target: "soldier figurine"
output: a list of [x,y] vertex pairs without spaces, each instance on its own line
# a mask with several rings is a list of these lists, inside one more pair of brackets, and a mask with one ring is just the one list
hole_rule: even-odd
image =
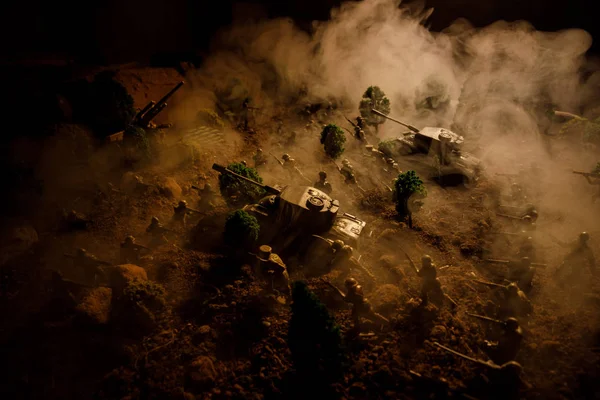
[[203,188],[203,189],[199,191],[200,198],[199,207],[202,209],[211,209],[215,207],[213,203],[216,196],[216,194],[212,187],[209,183],[206,183]]
[[336,287],[330,283],[327,283],[332,287],[333,287],[342,298],[353,306],[352,311],[352,316],[356,330],[360,330],[360,319],[361,317],[382,323],[389,323],[389,320],[374,311],[369,301],[364,296],[363,289],[354,278],[348,278],[345,283],[347,294],[345,294]]
[[505,296],[501,304],[500,303],[499,317],[503,318],[516,317],[523,317],[529,315],[533,310],[531,303],[525,293],[521,290],[517,284],[513,282],[506,287],[505,292]]
[[296,166],[296,162],[295,159],[294,159],[289,156],[290,155],[286,153],[282,155],[283,162],[282,166],[286,169],[291,170]]
[[199,211],[191,209],[187,207],[187,201],[183,200],[178,203],[178,205],[174,207],[174,213],[172,218],[172,222],[181,225],[184,229],[186,226],[186,217],[189,212],[199,213]]
[[267,164],[267,159],[263,152],[262,148],[258,148],[256,153],[254,154],[253,158],[254,164],[254,168],[257,169],[261,167],[262,166]]
[[319,173],[319,181],[315,182],[314,187],[322,191],[328,195],[332,193],[332,188],[331,184],[326,180],[327,176],[326,172],[322,171],[320,172]]
[[289,277],[286,266],[278,255],[272,252],[272,248],[266,244],[259,247],[259,254],[256,255],[257,263],[255,268],[255,272],[260,278],[270,280],[271,285],[270,289],[274,291],[276,290],[281,293],[287,296],[291,296],[291,289],[289,283]]
[[79,248],[75,255],[64,254],[66,256],[72,258],[75,265],[80,268],[83,275],[84,280],[89,283],[92,282],[96,287],[100,278],[104,279],[106,275],[101,266],[110,266],[113,264],[99,260],[96,256],[89,254],[84,248]]
[[437,305],[441,305],[444,298],[448,299],[455,308],[456,304],[455,301],[445,294],[437,277],[437,270],[434,263],[429,255],[424,255],[422,258],[422,268],[416,272],[422,278],[422,285],[421,296],[423,304],[427,304],[430,299]]
[[558,269],[556,273],[562,285],[565,282],[572,282],[576,275],[580,273],[581,267],[584,263],[587,263],[590,271],[593,276],[597,276],[595,257],[592,250],[588,245],[589,235],[587,232],[582,232],[579,236],[578,242],[574,245],[572,249],[566,256],[560,267]]
[[247,131],[248,130],[249,108],[250,98],[246,97],[243,102],[242,105],[242,109],[241,114],[243,126],[243,130]]
[[523,337],[523,333],[517,319],[510,317],[503,324],[503,332],[497,343],[486,342],[486,346],[485,350],[493,361],[498,364],[503,364],[510,361],[514,361],[519,351]]
[[353,256],[354,249],[350,245],[345,245],[343,241],[339,240],[335,240],[332,244],[332,248],[334,251],[334,256],[330,262],[331,268],[338,268],[344,270],[348,272],[352,269],[357,269],[361,271],[374,280],[375,278],[373,274],[363,266]]
[[598,165],[595,170],[590,174],[588,174],[584,175],[587,181],[590,185],[598,185],[599,190],[595,193],[592,196],[592,202],[595,203],[600,196],[600,175],[598,171]]
[[522,288],[527,291],[532,287],[532,283],[535,273],[535,269],[532,265],[531,261],[529,257],[522,257],[520,261],[511,263],[512,264],[508,278],[509,281],[516,282],[518,283],[519,288]]
[[345,183],[348,184],[355,184],[356,182],[356,178],[354,174],[353,168],[348,159],[344,159],[342,162],[342,167],[340,170],[341,174],[345,177]]
[[151,220],[151,224],[147,227],[146,232],[151,235],[151,243],[150,241],[151,246],[156,246],[161,245],[168,242],[164,234],[172,231],[162,225],[157,217],[153,216]]
[[533,262],[537,261],[536,260],[536,252],[533,240],[533,237],[530,236],[526,238],[526,239],[521,245],[518,252],[518,256],[523,257],[527,257]]
[[127,236],[124,241],[121,245],[120,250],[120,262],[123,264],[138,264],[141,258],[141,250],[149,250],[148,248],[139,244],[135,243],[135,238],[132,236]]
[[360,129],[365,130],[366,126],[365,122],[362,116],[358,116],[356,119],[356,124]]

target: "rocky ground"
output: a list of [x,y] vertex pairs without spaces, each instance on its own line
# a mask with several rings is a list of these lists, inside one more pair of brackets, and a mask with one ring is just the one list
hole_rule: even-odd
[[[13,398],[142,399],[295,398],[309,382],[296,382],[286,338],[291,309],[282,299],[268,295],[245,263],[233,263],[221,241],[225,217],[230,210],[220,197],[215,208],[192,217],[187,229],[175,229],[166,244],[157,248],[139,264],[143,271],[128,266],[119,272],[121,279],[149,279],[166,287],[167,303],[151,322],[149,330],[135,329],[121,319],[111,299],[114,289],[74,286],[75,304],[61,308],[54,303],[47,269],[59,269],[68,280],[80,281],[79,273],[63,255],[81,246],[105,261],[117,263],[119,244],[130,233],[146,244],[145,229],[153,215],[167,222],[177,201],[184,198],[195,208],[200,198],[190,185],[217,184],[218,173],[210,168],[213,162],[224,163],[250,159],[258,145],[280,157],[285,150],[297,159],[304,174],[312,180],[322,168],[327,171],[343,210],[367,221],[359,254],[362,262],[377,278],[375,283],[359,272],[355,274],[375,308],[392,321],[386,328],[365,321],[362,337],[352,333],[350,310],[321,279],[311,278],[307,281],[341,326],[350,363],[342,381],[333,390],[343,398],[428,398],[435,381],[447,380],[451,389],[483,399],[479,375],[488,373],[485,368],[446,353],[429,344],[434,340],[471,357],[489,360],[480,348],[485,337],[486,323],[466,316],[466,312],[481,313],[486,302],[496,296],[491,288],[471,282],[475,279],[500,281],[480,262],[483,250],[495,244],[495,257],[507,257],[516,250],[514,240],[494,239],[491,231],[516,229],[510,222],[495,215],[494,203],[506,189],[505,182],[487,179],[474,188],[442,187],[427,179],[428,196],[422,210],[415,214],[413,230],[398,220],[382,177],[373,183],[366,178],[377,171],[349,136],[346,155],[358,171],[359,182],[365,182],[366,195],[344,185],[334,166],[315,152],[320,123],[337,122],[343,126],[345,110],[317,116],[311,128],[290,109],[276,110],[287,131],[297,130],[298,145],[290,146],[276,132],[279,122],[269,118],[254,118],[251,133],[229,130],[227,147],[200,148],[197,159],[148,165],[134,171],[151,185],[144,194],[130,192],[131,172],[112,169],[100,178],[93,174],[96,164],[81,165],[78,175],[95,176],[86,183],[62,189],[52,203],[81,211],[93,221],[84,232],[58,232],[51,222],[54,210],[49,202],[25,224],[18,239],[23,248],[5,263],[15,278],[2,302],[2,359],[5,365],[1,388]],[[543,248],[543,258],[550,266],[537,274],[531,296],[535,313],[527,320],[521,321],[526,336],[518,360],[524,368],[521,398],[530,399],[592,398],[598,394],[598,315],[597,281],[590,279],[584,289],[574,292],[556,288],[551,273],[566,250],[551,244]],[[420,282],[400,248],[418,262],[422,254],[430,254],[438,267],[440,282],[459,307],[428,310],[425,319],[415,319],[416,298],[420,290]],[[139,105],[158,97],[181,79],[173,70],[123,71],[120,76]],[[286,184],[283,173],[273,161],[263,176],[267,185]],[[177,128],[166,132],[160,145],[164,149],[177,141]],[[344,275],[335,270],[325,278],[343,288]],[[111,159],[116,154],[109,147],[94,152],[98,159]],[[550,224],[555,216],[540,214],[539,225]],[[292,280],[305,279],[301,270],[290,270]],[[433,381],[417,380],[408,372],[412,370]],[[412,166],[398,160],[403,170]],[[110,180],[117,191],[107,189]]]

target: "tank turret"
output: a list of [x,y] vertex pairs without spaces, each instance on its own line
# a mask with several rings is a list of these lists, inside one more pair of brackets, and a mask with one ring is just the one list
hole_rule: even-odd
[[322,191],[313,187],[289,185],[279,189],[263,184],[242,176],[218,164],[213,164],[213,169],[221,173],[240,179],[264,189],[268,194],[256,203],[244,206],[243,210],[255,216],[261,225],[261,242],[268,243],[279,253],[283,253],[288,249],[292,248],[296,251],[302,251],[314,235],[320,235],[342,240],[346,243],[355,247],[358,245],[358,238],[366,222],[348,214],[338,215],[340,207],[339,201],[333,199]]

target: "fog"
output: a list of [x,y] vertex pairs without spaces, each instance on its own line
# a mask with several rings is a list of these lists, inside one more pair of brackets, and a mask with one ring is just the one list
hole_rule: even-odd
[[[593,117],[598,103],[598,63],[585,56],[593,41],[587,32],[577,29],[549,32],[537,31],[526,21],[499,22],[477,29],[464,19],[459,19],[440,33],[427,30],[427,18],[436,10],[414,7],[410,10],[394,0],[367,0],[360,2],[348,2],[331,11],[331,20],[313,23],[311,32],[302,31],[288,19],[268,19],[249,6],[239,13],[233,25],[222,30],[214,39],[210,55],[203,66],[189,75],[194,91],[187,104],[193,109],[195,104],[216,103],[217,93],[230,93],[230,97],[250,96],[254,105],[261,109],[254,117],[254,125],[266,134],[265,150],[279,157],[286,151],[296,158],[308,179],[316,179],[317,170],[326,169],[333,181],[338,174],[324,161],[318,139],[321,123],[344,122],[343,115],[353,119],[358,113],[358,105],[363,92],[372,84],[381,87],[391,102],[392,116],[418,127],[439,126],[450,128],[465,137],[465,148],[483,161],[488,179],[498,182],[506,195],[512,181],[521,184],[542,215],[538,224],[538,243],[552,247],[554,241],[547,232],[571,242],[581,230],[594,231],[598,221],[597,214],[590,214],[592,188],[580,177],[570,173],[572,168],[587,171],[597,163],[597,150],[583,146],[575,134],[558,140],[555,136],[558,124],[552,121],[552,110],[562,110]],[[338,106],[337,113],[318,117],[311,130],[281,114],[284,107],[333,100]],[[273,132],[272,118],[282,119],[284,133],[297,131],[297,144],[292,147],[280,146],[280,133]],[[405,129],[388,120],[380,129],[379,139],[396,137]],[[437,108],[423,109],[416,106],[428,97],[436,99]],[[266,172],[265,182],[281,181],[281,174]],[[347,152],[346,156],[360,169],[360,161]],[[548,258],[565,252],[549,248]],[[511,179],[500,178],[496,173],[515,174]],[[353,138],[348,134],[347,148],[351,147]]]

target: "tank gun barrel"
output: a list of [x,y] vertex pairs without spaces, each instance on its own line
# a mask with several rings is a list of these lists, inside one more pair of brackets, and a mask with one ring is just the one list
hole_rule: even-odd
[[402,122],[386,115],[379,111],[371,108],[371,112],[375,114],[385,118],[393,121],[403,126],[416,133],[420,133],[420,130],[413,126]]
[[268,185],[264,185],[260,183],[246,177],[240,175],[232,171],[224,166],[214,163],[212,169],[217,171],[221,173],[221,174],[233,176],[239,179],[247,182],[256,186],[260,187],[267,192],[271,194],[277,195],[281,193],[281,191]]

